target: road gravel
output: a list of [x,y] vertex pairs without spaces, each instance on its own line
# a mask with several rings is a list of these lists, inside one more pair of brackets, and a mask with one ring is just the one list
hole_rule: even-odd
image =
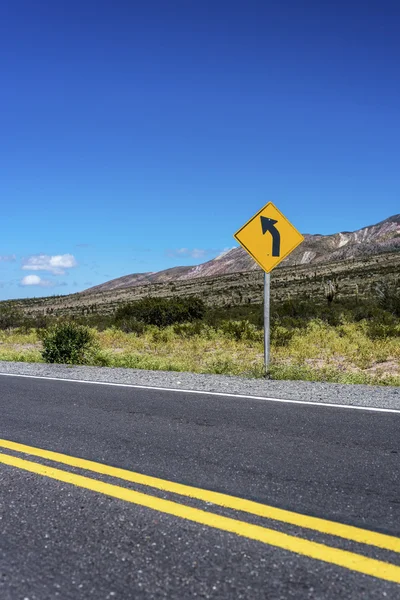
[[321,403],[326,403],[394,409],[400,409],[400,387],[373,386],[325,383],[318,382],[253,379],[234,376],[203,374],[184,372],[154,371],[120,368],[58,365],[39,363],[25,363],[0,361],[0,373],[89,381],[157,387],[171,389],[196,390],[200,391],[274,398]]

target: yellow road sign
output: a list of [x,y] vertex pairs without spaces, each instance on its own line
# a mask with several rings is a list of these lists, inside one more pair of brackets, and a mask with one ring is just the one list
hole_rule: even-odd
[[269,273],[305,239],[302,235],[270,201],[240,229],[234,235],[235,238],[241,245],[253,258],[265,272]]

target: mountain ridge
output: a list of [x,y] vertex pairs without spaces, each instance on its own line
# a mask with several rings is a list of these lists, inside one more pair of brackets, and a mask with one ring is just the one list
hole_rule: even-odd
[[[365,257],[386,252],[395,252],[400,251],[400,213],[389,217],[373,225],[361,228],[352,232],[344,231],[332,234],[304,234],[305,239],[277,268],[288,266],[303,265],[317,263],[325,263]],[[182,281],[203,277],[209,277],[249,271],[257,271],[261,269],[242,247],[235,247],[200,265],[192,266],[178,266],[160,271],[125,275],[87,289],[83,293],[87,293],[116,290],[149,284]]]

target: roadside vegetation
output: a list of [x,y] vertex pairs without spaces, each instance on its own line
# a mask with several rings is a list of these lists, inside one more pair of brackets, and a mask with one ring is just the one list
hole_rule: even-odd
[[[47,362],[175,371],[186,371],[257,377],[263,377],[263,335],[262,306],[250,304],[213,309],[207,307],[200,298],[187,298],[146,298],[121,307],[112,315],[89,314],[69,321],[61,317],[43,316],[28,318],[6,305],[0,308],[0,360]],[[388,284],[383,281],[375,284],[368,298],[339,298],[332,283],[327,285],[326,302],[317,304],[311,300],[289,300],[273,304],[271,311],[271,344],[272,362],[269,376],[275,379],[298,379],[314,381],[400,385],[400,295],[398,282]]]

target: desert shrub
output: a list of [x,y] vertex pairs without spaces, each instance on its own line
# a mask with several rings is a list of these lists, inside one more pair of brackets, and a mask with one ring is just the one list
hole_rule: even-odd
[[55,320],[50,317],[43,314],[38,314],[34,316],[26,317],[23,322],[23,326],[30,328],[41,329],[45,329]]
[[150,327],[150,333],[151,339],[154,343],[159,344],[159,343],[164,344],[172,341],[174,337],[174,332],[171,327],[165,328],[154,326]]
[[281,325],[272,325],[271,330],[271,342],[276,346],[283,347],[287,346],[290,342],[295,332],[295,329],[285,327]]
[[194,322],[178,323],[174,324],[173,329],[174,333],[180,337],[189,338],[202,335],[206,327],[202,321],[192,321]]
[[218,337],[218,332],[216,328],[202,321],[194,321],[192,322],[180,323],[173,325],[173,331],[176,336],[186,339],[193,338],[197,336],[203,339],[208,340],[214,339]]
[[141,335],[145,332],[146,326],[144,322],[139,320],[136,317],[129,316],[122,318],[115,322],[115,326],[122,331],[126,333],[133,333],[137,335]]
[[255,325],[259,327],[262,326],[263,318],[263,308],[262,304],[247,304],[243,305],[224,306],[209,308],[205,317],[206,323],[217,328],[222,321],[232,320],[233,321],[247,320]]
[[344,315],[342,310],[332,310],[333,307],[330,305],[321,310],[318,315],[318,318],[322,321],[334,327],[338,326],[342,324]]
[[87,356],[87,361],[91,366],[108,367],[112,366],[112,358],[107,352],[101,351],[96,348],[96,349]]
[[392,338],[400,338],[400,323],[386,323],[373,321],[365,322],[365,330],[368,338],[372,340]]
[[20,327],[22,324],[24,318],[22,313],[11,306],[7,305],[3,305],[0,309],[0,329],[3,330]]
[[17,330],[21,333],[29,333],[33,329],[39,330],[47,328],[50,324],[52,320],[48,316],[41,314],[33,316],[22,316]]
[[207,371],[214,374],[238,374],[238,370],[240,373],[240,368],[236,365],[233,359],[229,357],[215,357],[208,363],[207,367]]
[[395,315],[400,317],[400,288],[399,281],[391,282],[381,280],[373,286],[372,290],[379,307]]
[[163,327],[177,323],[190,322],[204,318],[206,307],[202,299],[194,297],[184,298],[160,298],[148,297],[118,308],[115,314],[115,323],[117,324],[127,318],[134,318],[147,324]]
[[91,328],[95,328],[99,331],[103,331],[113,326],[114,322],[114,318],[112,315],[108,315],[96,313],[87,314],[76,317],[74,317],[74,321],[79,324],[87,326]]
[[299,317],[305,318],[310,317],[313,310],[310,303],[295,299],[288,299],[281,302],[277,302],[272,305],[271,314],[278,317],[287,316],[298,318]]
[[222,321],[220,324],[220,330],[228,337],[237,341],[243,340],[252,341],[258,341],[262,340],[263,335],[262,331],[253,324],[246,320],[240,321]]
[[369,303],[362,303],[353,310],[352,314],[354,322],[359,322],[365,319],[372,319],[376,317],[376,312],[377,308],[375,304]]
[[93,332],[87,327],[71,322],[59,323],[46,330],[42,330],[40,335],[43,345],[42,358],[49,363],[74,364],[84,364],[90,362],[96,353],[97,347]]

